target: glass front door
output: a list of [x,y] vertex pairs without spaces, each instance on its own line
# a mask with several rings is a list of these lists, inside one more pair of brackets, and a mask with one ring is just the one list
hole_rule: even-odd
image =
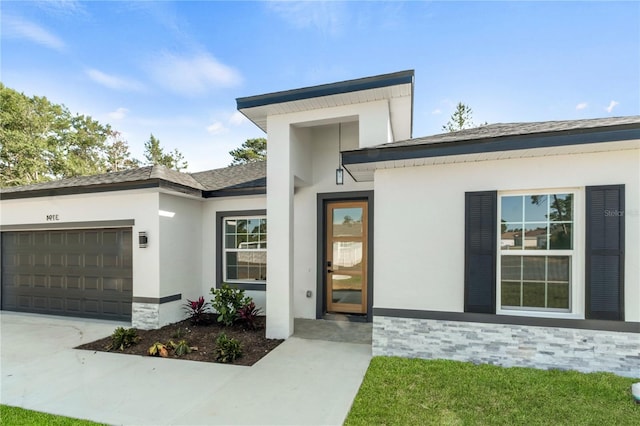
[[328,203],[325,212],[327,221],[326,234],[326,283],[327,311],[334,313],[349,313],[366,314],[367,304],[367,252],[368,248],[367,239],[367,201],[340,201]]

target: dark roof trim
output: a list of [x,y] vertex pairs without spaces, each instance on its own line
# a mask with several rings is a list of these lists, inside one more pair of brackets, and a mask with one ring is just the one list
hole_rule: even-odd
[[254,188],[230,189],[224,189],[212,191],[203,191],[202,194],[203,198],[209,198],[228,197],[250,195],[266,195],[266,187],[261,187],[259,188]]
[[640,129],[637,124],[626,124],[616,126],[582,129],[567,131],[497,137],[449,142],[395,146],[383,146],[358,150],[342,152],[342,161],[344,165],[401,160],[494,152],[577,145],[606,142],[614,142],[627,140],[640,139]]
[[107,192],[154,188],[163,188],[191,195],[200,196],[202,191],[159,179],[152,179],[144,181],[123,182],[119,183],[83,186],[65,187],[29,190],[29,191],[0,193],[0,200],[4,200],[34,198],[56,196],[70,195]]
[[414,77],[414,70],[407,70],[398,72],[333,83],[266,94],[239,98],[236,99],[238,110],[249,108],[320,97],[386,87],[403,84],[412,84]]

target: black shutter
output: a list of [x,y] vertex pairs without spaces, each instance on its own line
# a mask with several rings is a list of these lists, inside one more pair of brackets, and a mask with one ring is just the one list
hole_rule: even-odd
[[490,313],[495,314],[496,285],[497,227],[497,192],[492,191],[488,192],[471,192],[465,194],[465,291],[464,308],[465,312],[482,313]]
[[585,258],[586,298],[586,319],[614,320],[624,321],[624,297],[623,293],[624,273],[624,200],[624,185],[611,185],[609,186],[595,186],[586,188],[586,254]]

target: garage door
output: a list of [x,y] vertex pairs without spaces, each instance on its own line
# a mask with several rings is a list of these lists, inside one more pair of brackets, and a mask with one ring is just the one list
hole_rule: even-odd
[[130,228],[96,229],[2,232],[2,292],[1,297],[2,309],[37,313],[119,320],[131,320],[132,284],[132,233]]

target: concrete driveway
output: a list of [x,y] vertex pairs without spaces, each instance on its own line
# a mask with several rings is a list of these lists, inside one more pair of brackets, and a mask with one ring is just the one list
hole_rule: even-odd
[[119,324],[113,322],[0,312],[1,349],[0,368],[1,403],[46,412],[111,424],[142,425],[335,425],[342,424],[361,383],[371,357],[371,345],[313,340],[296,337],[290,338],[252,367],[236,366],[78,350],[72,347],[110,335]]

